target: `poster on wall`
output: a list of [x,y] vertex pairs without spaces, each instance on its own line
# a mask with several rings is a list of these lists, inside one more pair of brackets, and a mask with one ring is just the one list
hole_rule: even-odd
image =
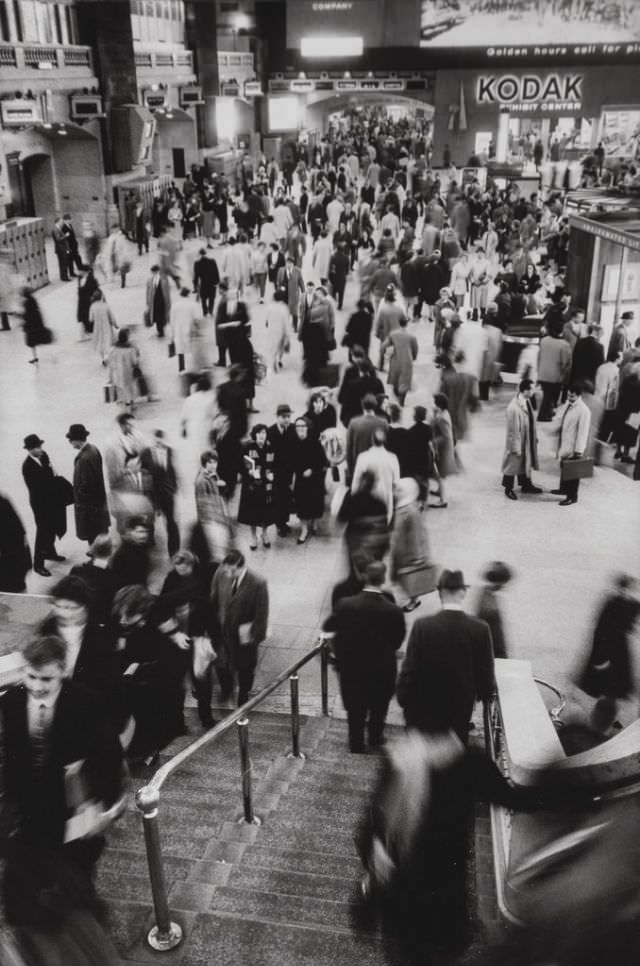
[[[640,4],[619,2],[604,3],[579,3],[573,0],[471,0],[421,0],[420,46],[431,48],[470,48],[486,45],[490,51],[499,52],[500,48],[524,49],[535,52],[537,44],[541,47],[566,45],[574,53],[578,47],[595,47],[606,53],[605,46],[622,45],[616,56],[638,56],[638,48],[632,49],[640,40]],[[594,49],[584,53],[596,53]]]
[[[640,300],[640,262],[626,264],[623,270],[621,296],[623,302]],[[604,273],[601,302],[617,302],[620,275],[620,264],[612,264],[604,266]]]

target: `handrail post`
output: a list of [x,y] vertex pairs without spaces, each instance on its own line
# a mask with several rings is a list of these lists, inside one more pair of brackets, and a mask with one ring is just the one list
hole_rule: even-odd
[[252,825],[261,825],[261,820],[254,814],[252,800],[252,793],[251,764],[249,750],[249,719],[245,717],[237,721],[241,763],[242,789],[243,798],[244,818],[239,821]]
[[304,759],[305,755],[300,750],[300,728],[299,705],[299,675],[297,673],[290,675],[291,715],[292,741],[292,751],[286,757]]
[[178,924],[171,921],[164,874],[158,820],[159,792],[154,788],[147,786],[138,790],[136,797],[136,807],[142,816],[146,851],[156,923],[148,933],[147,941],[151,948],[157,951],[168,951],[179,945],[183,937],[182,929]]
[[323,716],[329,716],[329,701],[328,680],[329,658],[329,645],[327,637],[321,638],[321,650],[320,654],[321,662],[321,690],[322,712]]

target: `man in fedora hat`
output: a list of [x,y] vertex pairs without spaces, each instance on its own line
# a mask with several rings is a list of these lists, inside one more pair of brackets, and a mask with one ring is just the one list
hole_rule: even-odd
[[87,442],[89,431],[81,424],[72,424],[66,436],[72,446],[77,452],[74,463],[73,490],[77,538],[92,543],[99,534],[108,533],[110,524],[104,480],[101,454],[97,448]]
[[397,686],[397,698],[404,711],[407,726],[428,733],[454,731],[466,745],[475,699],[488,700],[494,687],[493,652],[491,634],[487,623],[464,614],[463,606],[467,588],[462,571],[445,569],[441,574],[438,585],[442,608],[438,614],[417,620],[413,625]]
[[24,439],[24,448],[28,453],[22,465],[23,477],[29,493],[30,504],[33,511],[36,527],[33,566],[34,572],[45,577],[52,576],[46,565],[46,561],[65,561],[65,557],[58,554],[55,547],[56,536],[62,536],[66,531],[66,510],[60,499],[55,482],[55,474],[48,456],[42,447],[44,442],[37,434],[29,434]]

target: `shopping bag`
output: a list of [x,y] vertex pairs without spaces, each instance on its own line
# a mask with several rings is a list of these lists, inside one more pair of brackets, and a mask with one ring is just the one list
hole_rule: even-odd
[[104,395],[104,399],[105,403],[111,403],[117,401],[117,390],[115,386],[110,383],[106,383],[103,389]]
[[216,657],[216,653],[209,638],[205,636],[198,636],[193,639],[193,673],[195,678],[199,680],[203,678]]
[[567,481],[579,480],[592,477],[594,468],[594,459],[587,457],[572,459],[565,459],[561,461],[561,481]]

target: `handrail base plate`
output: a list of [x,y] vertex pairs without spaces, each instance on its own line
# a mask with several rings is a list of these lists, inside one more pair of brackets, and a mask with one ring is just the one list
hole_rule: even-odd
[[175,948],[182,942],[183,936],[182,928],[176,922],[171,922],[168,934],[161,933],[157,925],[152,928],[147,936],[148,945],[155,951],[162,952],[171,950]]

